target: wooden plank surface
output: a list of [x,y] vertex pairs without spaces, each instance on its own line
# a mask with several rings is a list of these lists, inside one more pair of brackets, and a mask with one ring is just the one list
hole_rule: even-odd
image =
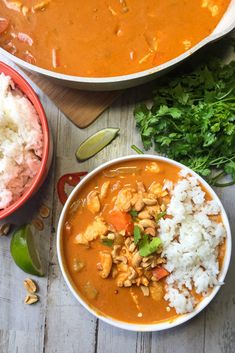
[[[37,215],[39,204],[46,203],[52,211],[50,218],[46,220],[44,231],[38,233],[38,239],[43,257],[47,270],[47,276],[43,278],[35,278],[40,288],[40,301],[37,305],[30,307],[23,304],[25,293],[23,281],[27,276],[15,266],[9,253],[10,237],[1,237],[0,242],[0,353],[131,353],[235,353],[235,302],[234,249],[230,270],[224,285],[215,299],[204,311],[195,318],[182,326],[168,331],[156,333],[134,333],[114,328],[98,320],[90,314],[73,298],[62,277],[57,261],[55,232],[61,210],[61,206],[57,199],[56,188],[56,182],[60,175],[69,172],[85,170],[91,170],[102,163],[116,157],[132,154],[131,144],[135,144],[141,147],[140,139],[135,127],[135,122],[133,118],[133,107],[140,98],[143,92],[143,88],[137,88],[123,95],[93,124],[86,129],[82,130],[76,128],[42,92],[38,92],[46,111],[53,133],[55,149],[53,167],[42,189],[26,206],[22,211],[9,220],[17,224],[21,224]],[[94,158],[82,163],[78,163],[73,155],[79,143],[97,130],[109,126],[120,127],[120,135],[110,146],[102,151]],[[216,190],[222,200],[230,219],[233,235],[235,231],[235,186],[229,188]]]
[[27,74],[32,80],[59,108],[75,125],[81,128],[85,128],[97,119],[102,112],[111,105],[114,101],[121,93],[121,91],[116,91],[92,92],[79,90],[66,87],[57,84],[53,81],[41,75],[36,74],[27,72]]

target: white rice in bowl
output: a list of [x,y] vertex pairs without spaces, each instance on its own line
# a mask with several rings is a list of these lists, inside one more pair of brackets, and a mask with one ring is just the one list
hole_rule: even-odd
[[174,185],[171,195],[171,199],[167,209],[167,214],[169,218],[161,219],[159,223],[159,235],[163,244],[163,249],[162,256],[168,259],[164,267],[171,273],[166,279],[166,289],[165,300],[169,301],[169,306],[174,308],[178,314],[182,314],[192,312],[197,304],[197,302],[191,291],[194,289],[197,294],[206,296],[215,285],[219,285],[218,281],[219,267],[218,254],[219,256],[219,246],[223,243],[226,236],[225,228],[223,224],[214,220],[209,216],[215,216],[219,215],[221,211],[219,206],[215,200],[207,201],[205,195],[196,177],[187,174],[185,169],[180,172],[182,179]]
[[10,77],[1,73],[0,76],[0,209],[5,209],[21,197],[24,192],[28,189],[39,170],[41,163],[43,148],[43,134],[38,115],[32,103],[25,97],[21,91],[16,88]]

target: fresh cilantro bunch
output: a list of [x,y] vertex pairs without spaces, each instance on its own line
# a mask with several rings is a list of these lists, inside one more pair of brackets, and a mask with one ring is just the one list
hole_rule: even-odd
[[[223,66],[222,61],[216,57],[204,64],[187,73],[179,73],[174,76],[170,75],[164,78],[155,90],[152,106],[148,108],[145,104],[141,104],[135,108],[134,115],[141,134],[144,147],[147,151],[154,143],[156,151],[180,162],[186,165],[207,179],[212,185],[221,186],[227,186],[235,183],[235,61]],[[221,184],[217,181],[228,173],[231,177],[231,182]],[[217,170],[216,176],[213,170]]]

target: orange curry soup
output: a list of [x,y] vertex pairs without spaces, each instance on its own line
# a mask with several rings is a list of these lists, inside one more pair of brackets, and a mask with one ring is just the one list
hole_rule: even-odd
[[229,4],[230,0],[106,0],[90,1],[65,0],[0,0],[0,46],[20,58],[43,68],[66,74],[90,77],[106,77],[129,74],[145,70],[156,66],[176,57],[192,47],[212,32],[221,19]]
[[[144,224],[144,232],[152,236],[158,237],[157,225],[151,224],[160,217],[166,217],[165,210],[170,200],[168,192],[162,188],[165,179],[177,182],[179,178],[179,168],[164,162],[155,163],[148,160],[139,160],[133,162],[129,161],[117,164],[106,169],[98,174],[85,184],[73,200],[66,216],[62,238],[62,252],[66,270],[80,296],[97,312],[105,316],[129,323],[148,324],[168,320],[174,320],[177,316],[175,309],[168,306],[168,302],[164,300],[165,290],[165,279],[167,275],[163,269],[164,261],[161,257],[161,246],[152,255],[144,257],[136,256],[138,249],[134,243],[133,233],[137,215],[139,220],[144,219],[146,210],[153,215],[148,225]],[[130,198],[127,193],[121,193],[127,189],[138,192],[146,204],[142,205],[138,197],[129,202]],[[158,193],[157,202],[148,200],[157,187]],[[223,244],[220,251],[219,261],[222,265],[225,244]],[[192,290],[192,293],[198,302],[203,298]],[[206,192],[207,199],[211,199],[210,195]],[[114,211],[117,207],[123,211]],[[108,228],[105,229],[103,221]],[[156,164],[159,169],[155,169]],[[82,237],[86,233],[86,238]]]

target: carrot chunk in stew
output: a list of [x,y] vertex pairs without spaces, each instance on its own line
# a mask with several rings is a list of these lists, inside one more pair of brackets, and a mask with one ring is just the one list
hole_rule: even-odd
[[132,219],[132,217],[128,213],[114,210],[109,213],[107,221],[113,225],[116,230],[116,231],[120,231],[125,230],[125,234],[128,235],[134,234],[133,233],[134,229],[134,225]]

